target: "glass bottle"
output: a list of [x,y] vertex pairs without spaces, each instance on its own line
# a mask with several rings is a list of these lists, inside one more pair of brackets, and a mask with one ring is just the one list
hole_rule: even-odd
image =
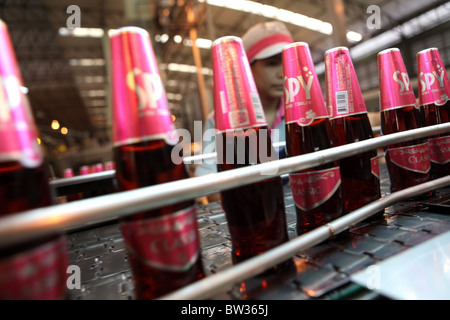
[[[344,47],[338,47],[329,50],[325,53],[327,105],[330,115],[331,125],[338,145],[343,145],[368,139],[375,137],[374,136],[356,74],[348,48]],[[377,149],[340,159],[340,168],[346,213],[353,211],[381,197]]]
[[[378,69],[380,89],[381,133],[383,135],[419,128],[423,126],[419,107],[416,103],[415,96],[399,48],[389,48],[378,53]],[[394,144],[385,147],[385,156],[390,182],[390,191],[394,192],[429,181],[430,179],[430,149],[426,138],[419,138],[408,141]],[[431,192],[423,195],[422,198],[431,195]]]
[[[267,123],[241,39],[237,37],[228,36],[217,39],[213,43],[212,52],[214,79],[214,92],[216,135],[217,167],[219,172],[240,168],[272,160],[276,154],[273,148]],[[281,177],[273,176],[265,180],[231,189],[222,191],[221,196],[222,206],[226,214],[232,243],[232,263],[239,263],[273,248],[288,240],[283,191]]]
[[[117,184],[120,191],[130,190],[188,178],[188,174],[183,162],[176,164],[171,157],[172,150],[178,141],[176,137],[173,123],[148,32],[138,27],[123,27],[110,35],[112,68],[113,112],[113,155]],[[140,299],[154,299],[191,283],[205,276],[200,251],[200,240],[197,222],[195,200],[189,200],[150,210],[135,213],[120,219],[121,230],[126,243],[135,286],[135,298]]]
[[[416,57],[417,61],[419,92],[419,102],[424,113],[425,125],[429,126],[449,122],[450,120],[450,83],[445,66],[442,60],[438,48],[430,48],[418,52]],[[442,134],[427,138],[430,147],[431,173],[433,179],[439,178],[450,174],[450,136],[447,132]]]
[[[299,42],[286,46],[283,50],[283,75],[285,90],[286,149],[289,157],[307,154],[336,146],[328,112],[324,101],[320,85],[315,70],[308,44],[303,42]],[[323,165],[289,174],[289,181],[293,194],[297,217],[297,231],[299,235],[312,230],[341,216],[344,212],[344,205],[340,169],[338,160]]]
[[[0,217],[4,217],[28,210],[49,206],[53,204],[53,198],[49,182],[49,172],[41,146],[37,129],[31,110],[28,99],[22,92],[23,83],[6,24],[0,19],[0,141]],[[0,246],[0,299],[15,300],[53,300],[65,298],[68,260],[67,256],[65,235],[61,232],[8,246]]]

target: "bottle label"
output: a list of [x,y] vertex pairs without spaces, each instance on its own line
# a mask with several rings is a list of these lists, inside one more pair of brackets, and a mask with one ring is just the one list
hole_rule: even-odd
[[117,33],[111,37],[113,108],[113,141],[115,146],[159,139],[163,139],[172,144],[176,144],[178,140],[170,111],[152,47],[147,33],[134,28],[130,28]]
[[121,229],[129,250],[144,263],[151,267],[163,270],[172,271],[184,271],[190,268],[198,258],[200,250],[200,243],[198,235],[198,227],[196,213],[196,207],[194,206],[183,210],[178,211],[170,215],[138,221],[124,222],[121,223]]
[[404,107],[413,105],[418,108],[412,86],[405,66],[401,54],[399,50],[393,50],[389,49],[378,54],[380,93],[380,110],[382,111]]
[[23,92],[24,87],[22,81],[17,62],[6,25],[0,20],[0,62],[0,161],[18,161],[24,166],[30,168],[35,168],[42,164],[44,156],[38,141],[38,133],[31,110],[28,99]]
[[212,50],[214,77],[214,92],[216,128],[221,132],[238,128],[243,129],[266,125],[267,123],[260,99],[247,58],[241,40],[235,37],[225,37],[221,41],[214,43]]
[[63,298],[66,286],[67,268],[66,242],[63,236],[56,241],[42,245],[30,251],[22,252],[11,257],[0,260],[0,299],[17,300],[55,300]]
[[289,182],[292,189],[293,197],[295,204],[304,211],[308,211],[318,207],[332,197],[341,184],[341,176],[339,167],[334,167],[334,168],[316,171],[301,173],[293,173],[289,174]]
[[347,116],[355,114],[367,113],[365,104],[349,52],[347,49],[338,49],[329,51],[325,54],[326,72],[327,96],[327,106],[330,113],[330,118],[335,118]]
[[374,157],[370,159],[371,163],[371,173],[379,179],[380,179],[379,168],[379,161],[377,156]]
[[417,58],[419,77],[418,75],[419,85],[419,97],[420,105],[432,104],[433,103],[439,106],[445,104],[450,98],[450,82],[444,65],[437,49],[430,49],[418,54]]
[[429,172],[431,166],[430,159],[431,152],[428,143],[424,143],[418,145],[402,147],[395,148],[391,148],[387,150],[391,162],[402,168],[413,172],[424,173],[424,174]]
[[285,118],[286,124],[295,122],[301,126],[308,126],[316,119],[329,117],[327,108],[326,108],[318,78],[316,74],[313,62],[307,45],[294,45],[283,50],[283,68],[284,90],[285,112]]
[[428,138],[428,141],[430,149],[431,154],[430,159],[433,163],[441,164],[445,164],[449,162],[450,162],[450,136],[443,136],[445,137],[432,138]]

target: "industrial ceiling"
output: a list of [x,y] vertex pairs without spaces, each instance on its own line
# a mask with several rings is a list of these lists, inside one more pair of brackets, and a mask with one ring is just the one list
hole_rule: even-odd
[[[172,112],[177,117],[176,126],[189,128],[194,120],[202,120],[211,108],[212,64],[208,44],[219,37],[229,35],[241,36],[253,24],[279,17],[285,19],[295,41],[303,41],[309,44],[315,63],[321,64],[325,50],[340,45],[364,47],[366,41],[404,24],[413,18],[442,6],[447,10],[436,19],[442,22],[450,20],[450,10],[447,1],[397,0],[274,0],[256,1],[214,0],[0,0],[0,17],[7,25],[12,39],[32,108],[46,149],[54,155],[72,151],[78,152],[101,146],[111,148],[111,129],[110,110],[108,30],[130,25],[142,27],[149,31]],[[73,5],[79,8],[79,28],[68,28],[73,21]],[[61,125],[69,130],[64,136],[60,131],[51,128],[52,120],[58,120]],[[206,41],[206,49],[198,42],[192,43],[194,37]],[[373,24],[377,8],[379,15],[375,28]],[[189,67],[186,73],[180,67]]]

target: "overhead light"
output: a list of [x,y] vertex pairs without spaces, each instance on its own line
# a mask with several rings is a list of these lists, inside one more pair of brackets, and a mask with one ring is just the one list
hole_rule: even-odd
[[[314,31],[327,35],[331,35],[333,31],[333,27],[330,23],[298,13],[268,5],[262,4],[254,1],[246,0],[229,0],[225,1],[221,0],[199,0],[199,2],[206,2],[210,5],[226,8],[249,13],[280,21],[305,28]],[[346,37],[352,42],[360,41],[363,37],[358,33],[350,30]]]
[[69,64],[72,66],[81,66],[85,67],[98,66],[103,66],[106,64],[105,59],[98,58],[96,59],[71,59],[69,60]]
[[[192,65],[180,64],[174,63],[171,63],[167,64],[161,64],[160,66],[162,69],[171,71],[189,73],[196,73],[197,71],[197,67]],[[212,69],[204,67],[202,69],[202,73],[205,75],[212,75],[213,73]]]
[[359,33],[352,31],[348,31],[346,35],[348,41],[351,42],[358,42],[362,40],[362,35]]
[[179,35],[175,35],[173,39],[175,43],[181,43],[182,41],[182,37]]
[[58,31],[59,35],[64,36],[85,37],[90,37],[99,38],[103,37],[105,31],[101,28],[83,28],[79,27],[71,29],[61,27]]
[[332,32],[332,27],[330,23],[326,22],[297,13],[287,10],[268,5],[265,5],[254,1],[244,0],[229,0],[225,1],[221,0],[204,0],[200,2],[206,2],[210,5],[212,5],[226,8],[249,13],[281,21],[302,27],[325,34],[330,35]]
[[84,90],[80,92],[80,93],[82,97],[104,97],[106,95],[106,91],[104,90]]
[[[212,44],[212,40],[201,38],[197,38],[195,44],[196,42],[196,46],[203,49],[211,49]],[[192,47],[192,40],[190,39],[184,39],[182,43],[186,46]]]
[[176,80],[170,79],[166,81],[166,86],[175,87],[179,86],[179,82]]
[[77,83],[104,83],[105,81],[105,77],[103,76],[77,76],[75,79]]
[[156,36],[155,34],[155,38],[154,36],[156,42],[165,43],[169,40],[169,36],[166,34],[161,34],[163,35],[158,34]]
[[66,127],[62,127],[61,130],[61,134],[66,135],[68,133],[68,129]]
[[85,102],[85,105],[88,107],[104,107],[106,105],[105,100],[101,99],[103,100],[89,100]]
[[57,120],[53,120],[51,124],[51,128],[54,130],[58,130],[60,127],[60,125],[58,121]]
[[450,20],[450,3],[447,3],[426,12],[402,24],[384,32],[353,47],[350,50],[351,55],[354,60],[358,60],[375,53],[385,48],[398,44],[404,38],[408,38],[425,31],[437,25]]
[[171,100],[175,100],[180,101],[184,98],[183,97],[181,94],[167,93],[166,94],[167,99]]

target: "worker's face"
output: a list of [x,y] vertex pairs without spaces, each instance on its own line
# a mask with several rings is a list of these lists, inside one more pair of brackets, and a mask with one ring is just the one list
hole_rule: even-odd
[[260,96],[266,96],[272,98],[279,98],[283,96],[284,90],[283,92],[282,69],[282,55],[278,53],[278,55],[267,58],[268,59],[257,60],[251,64],[252,73]]

